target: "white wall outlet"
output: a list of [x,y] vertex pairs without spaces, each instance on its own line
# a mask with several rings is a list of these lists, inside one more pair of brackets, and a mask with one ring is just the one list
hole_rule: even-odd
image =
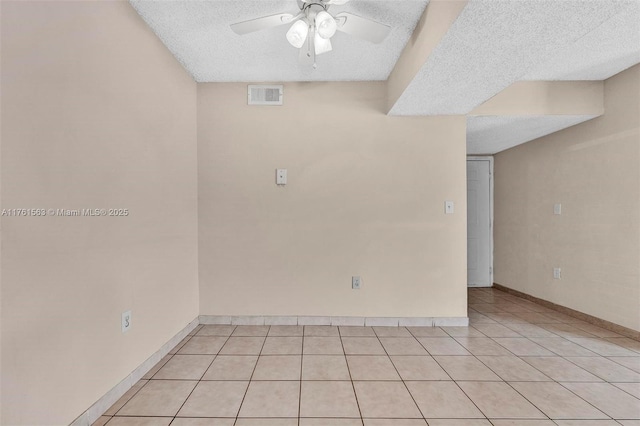
[[453,214],[454,212],[454,202],[452,201],[445,201],[445,214]]
[[279,185],[286,185],[287,183],[287,169],[276,169],[276,184]]
[[558,280],[561,279],[561,268],[557,267],[554,267],[553,270],[553,278]]
[[352,276],[352,289],[360,289],[362,284],[362,281],[360,276]]
[[560,203],[556,203],[558,204],[554,204],[554,214],[557,215],[561,215],[562,213],[562,204]]
[[128,331],[131,327],[131,310],[122,313],[121,322],[122,329],[122,333],[124,333]]

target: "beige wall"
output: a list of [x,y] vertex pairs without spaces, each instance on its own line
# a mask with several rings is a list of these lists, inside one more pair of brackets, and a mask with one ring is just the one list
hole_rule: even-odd
[[[384,115],[386,96],[385,83],[305,83],[284,85],[284,107],[247,106],[246,84],[199,84],[198,89],[198,117],[200,314],[206,315],[273,315],[466,317],[466,248],[465,117],[389,117]],[[278,188],[275,183],[275,168],[288,168],[288,185]],[[362,275],[363,288],[358,291],[351,289],[351,275]],[[456,201],[456,214],[444,215],[444,200]]]
[[430,0],[413,33],[403,50],[387,81],[387,107],[386,111],[390,111],[426,61],[433,51],[467,4],[468,0]]
[[[500,284],[610,321],[640,331],[640,64],[605,81],[605,114],[601,117],[500,153],[495,158],[495,281]],[[562,280],[553,280],[553,267],[562,267]],[[554,203],[562,203],[562,215],[553,215]]]
[[601,115],[604,111],[603,99],[604,95],[604,83],[600,81],[522,81],[514,83],[471,111],[468,115],[473,116],[490,116],[513,115],[517,116],[538,115]]
[[[68,424],[197,316],[197,231],[196,84],[126,2],[2,2],[2,161],[2,208],[129,208],[129,217],[2,217],[2,420],[2,425],[27,424],[33,425]],[[134,326],[126,335],[120,332],[120,314],[131,308]]]

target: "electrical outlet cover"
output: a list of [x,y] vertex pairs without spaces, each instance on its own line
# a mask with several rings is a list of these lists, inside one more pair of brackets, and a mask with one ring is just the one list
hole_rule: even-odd
[[123,311],[121,320],[122,332],[123,333],[127,332],[131,327],[131,310],[124,312]]
[[454,202],[452,201],[445,201],[445,214],[453,214],[454,212]]
[[276,169],[276,184],[279,185],[286,185],[287,183],[287,169]]
[[360,289],[362,285],[362,281],[360,276],[353,276],[352,279],[352,289]]

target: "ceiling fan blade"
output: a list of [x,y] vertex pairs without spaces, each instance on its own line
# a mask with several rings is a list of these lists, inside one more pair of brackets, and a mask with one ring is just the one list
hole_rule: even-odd
[[281,14],[272,15],[236,23],[230,25],[231,28],[236,34],[241,35],[281,25],[292,22],[294,15],[287,13],[279,13]]
[[381,43],[387,36],[391,30],[390,26],[357,16],[347,12],[344,12],[334,15],[338,23],[338,30],[362,39],[375,43]]

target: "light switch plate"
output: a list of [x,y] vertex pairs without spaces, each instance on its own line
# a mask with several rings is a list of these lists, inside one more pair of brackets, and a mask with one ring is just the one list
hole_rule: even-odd
[[561,279],[561,268],[557,267],[554,267],[553,270],[553,275],[554,279]]
[[562,213],[562,204],[558,203],[556,204],[554,204],[554,214],[557,215],[561,215]]
[[452,201],[445,201],[445,214],[453,214],[454,212],[454,202]]
[[287,169],[276,169],[276,184],[279,185],[286,185],[287,183]]

